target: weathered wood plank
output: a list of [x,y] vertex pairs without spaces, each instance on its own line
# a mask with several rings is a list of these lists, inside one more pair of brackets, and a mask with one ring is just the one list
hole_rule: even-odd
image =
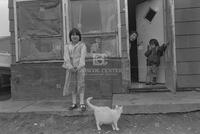
[[196,87],[200,87],[200,75],[178,75],[177,78],[177,84],[178,88],[183,88]]
[[126,38],[127,36],[127,34],[126,25],[122,25],[121,28],[121,38]]
[[125,1],[124,0],[120,0],[120,12],[123,12],[125,8]]
[[182,23],[176,23],[175,25],[175,29],[176,35],[180,35],[195,34],[200,34],[200,22],[184,22]]
[[177,63],[177,72],[178,76],[179,74],[184,75],[182,74],[186,75],[184,74],[191,75],[196,74],[200,75],[200,62],[183,62],[181,63]]
[[9,8],[9,20],[14,20],[14,9],[13,8]]
[[200,8],[192,8],[190,9],[185,9],[175,10],[175,20],[176,22],[189,21],[200,21],[200,13],[199,15],[200,11]]
[[9,8],[13,8],[13,0],[9,0],[8,2],[8,6]]
[[196,48],[200,47],[200,35],[186,35],[182,36],[176,36],[176,48]]
[[125,12],[122,12],[120,13],[121,17],[121,25],[126,25],[126,18],[125,14],[126,16]]
[[200,7],[200,1],[198,0],[175,0],[175,8],[187,8],[196,7]]
[[191,49],[178,49],[176,50],[177,54],[176,53],[177,58],[177,62],[190,61],[199,61],[200,63],[200,48],[193,48]]
[[14,20],[10,20],[9,23],[9,30],[10,32],[14,32],[14,27],[15,23],[14,25]]

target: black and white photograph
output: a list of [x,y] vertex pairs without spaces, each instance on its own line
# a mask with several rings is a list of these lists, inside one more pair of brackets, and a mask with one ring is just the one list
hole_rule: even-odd
[[0,0],[0,118],[0,134],[200,134],[200,21],[200,0]]

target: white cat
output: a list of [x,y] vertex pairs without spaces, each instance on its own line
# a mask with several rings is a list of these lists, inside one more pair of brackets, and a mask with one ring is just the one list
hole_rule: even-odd
[[103,124],[112,124],[112,126],[113,130],[117,130],[118,131],[119,129],[117,125],[117,123],[120,117],[123,110],[123,106],[120,106],[116,105],[115,109],[112,109],[106,106],[96,106],[90,103],[90,100],[94,97],[90,97],[88,98],[87,99],[87,103],[89,107],[93,110],[94,110],[94,114],[96,122],[97,128],[99,130],[101,130],[100,126]]

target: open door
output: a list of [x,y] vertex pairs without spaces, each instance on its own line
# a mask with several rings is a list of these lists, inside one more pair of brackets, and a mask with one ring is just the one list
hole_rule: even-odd
[[174,0],[164,0],[165,2],[164,6],[165,12],[165,42],[169,42],[169,45],[165,53],[166,67],[165,73],[166,79],[166,87],[173,92],[176,92],[176,71],[177,73],[176,66],[176,56],[175,39],[175,23],[174,4]]

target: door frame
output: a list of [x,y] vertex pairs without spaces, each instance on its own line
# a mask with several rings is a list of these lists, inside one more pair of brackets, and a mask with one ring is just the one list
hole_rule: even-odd
[[163,5],[164,13],[163,11],[164,19],[164,39],[165,43],[169,42],[168,50],[166,50],[165,55],[165,66],[166,64],[165,73],[165,84],[168,89],[172,92],[174,93],[176,92],[177,84],[177,73],[176,56],[176,43],[175,26],[175,5],[174,0],[163,0]]

